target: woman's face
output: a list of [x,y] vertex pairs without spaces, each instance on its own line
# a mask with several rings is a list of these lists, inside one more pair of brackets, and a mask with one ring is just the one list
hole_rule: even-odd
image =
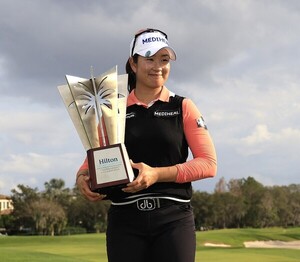
[[162,49],[154,55],[150,57],[145,57],[139,56],[136,64],[131,57],[130,64],[132,68],[136,75],[136,88],[158,88],[162,87],[167,80],[169,75],[170,69],[170,57],[168,52],[166,49]]

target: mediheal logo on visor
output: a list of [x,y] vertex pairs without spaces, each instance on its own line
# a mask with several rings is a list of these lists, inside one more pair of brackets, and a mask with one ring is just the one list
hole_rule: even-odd
[[150,38],[142,39],[142,44],[147,44],[153,42],[163,42],[167,44],[168,44],[168,42],[165,38],[161,37],[148,37]]

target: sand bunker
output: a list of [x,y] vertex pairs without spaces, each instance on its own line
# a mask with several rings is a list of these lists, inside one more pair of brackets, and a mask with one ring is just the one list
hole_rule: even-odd
[[231,245],[221,244],[206,243],[204,243],[204,246],[211,247],[231,247]]
[[247,248],[275,248],[292,249],[300,249],[300,241],[292,241],[288,242],[280,241],[252,241],[250,242],[244,242],[244,246]]
[[[244,246],[247,248],[272,248],[291,249],[300,249],[300,241],[292,241],[288,242],[280,241],[250,241],[248,242],[244,242]],[[221,244],[208,243],[204,243],[204,246],[209,247],[225,247],[223,248],[231,247],[231,245]]]

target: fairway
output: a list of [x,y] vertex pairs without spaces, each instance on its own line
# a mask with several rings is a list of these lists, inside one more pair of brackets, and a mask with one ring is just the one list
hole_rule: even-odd
[[[279,228],[271,228],[267,229],[236,229],[216,230],[201,232],[197,232],[197,246],[196,261],[201,261],[242,262],[254,261],[261,262],[286,262],[299,261],[300,254],[300,250],[292,249],[276,249],[254,248],[245,248],[243,244],[245,241],[264,240],[274,240],[291,241],[300,240],[300,228],[285,229]],[[0,247],[1,261],[29,261],[33,262],[42,261],[68,262],[85,261],[95,261],[102,262],[107,261],[105,247],[105,234],[85,234],[83,235],[59,236],[52,237],[48,236],[0,236]],[[219,247],[205,247],[204,243],[221,244],[231,245],[225,248]]]

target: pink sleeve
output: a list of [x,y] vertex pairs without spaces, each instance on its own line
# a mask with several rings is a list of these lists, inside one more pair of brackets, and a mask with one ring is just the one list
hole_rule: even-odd
[[181,183],[190,182],[210,177],[214,177],[216,175],[217,167],[217,159],[214,145],[205,124],[201,114],[194,103],[189,99],[184,99],[182,107],[183,108],[183,112],[184,132],[190,149],[193,155],[193,159],[181,164],[176,165],[178,171],[178,175],[176,181],[177,183]]
[[84,161],[85,162],[83,162],[78,171],[87,170],[88,170],[88,161],[86,157]]
[[[78,171],[87,170],[89,169],[88,165],[88,161],[87,156],[84,161],[80,167]],[[103,143],[103,139],[101,140],[100,128],[98,124],[97,130],[98,128],[98,135],[100,139],[100,144],[102,147]],[[105,139],[107,139],[107,136],[108,135],[105,135]],[[106,142],[107,144],[108,140]]]

